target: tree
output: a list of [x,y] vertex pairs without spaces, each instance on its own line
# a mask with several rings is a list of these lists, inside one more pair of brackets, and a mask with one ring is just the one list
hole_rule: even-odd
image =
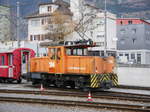
[[[97,24],[95,23],[97,18],[97,14],[99,10],[95,7],[91,6],[87,4],[83,4],[83,5],[79,7],[75,7],[79,9],[79,15],[78,19],[74,19],[74,17],[77,15],[72,16],[72,15],[67,13],[67,14],[62,10],[58,10],[54,11],[48,19],[48,21],[46,25],[44,27],[47,32],[47,35],[48,39],[55,41],[62,40],[64,40],[64,37],[69,36],[73,33],[77,33],[82,40],[85,39],[83,40],[91,39],[91,35],[88,35],[89,31],[91,33],[96,27],[97,29]],[[65,8],[63,7],[64,10],[66,10],[66,6]],[[72,13],[74,13],[73,11]]]
[[71,19],[71,15],[67,15],[62,13],[63,12],[57,11],[56,11],[53,13],[52,14],[48,19],[48,22],[44,27],[47,32],[47,35],[48,39],[55,41],[65,40],[64,39],[64,37],[68,35],[73,32],[73,26],[74,26]]
[[80,17],[73,23],[75,23],[74,27],[74,31],[83,39],[89,39],[92,37],[88,37],[90,36],[86,34],[90,32],[92,32],[95,28],[96,30],[97,26],[96,22],[98,10],[95,8],[93,8],[87,4],[88,5],[86,5],[82,7],[80,7]]

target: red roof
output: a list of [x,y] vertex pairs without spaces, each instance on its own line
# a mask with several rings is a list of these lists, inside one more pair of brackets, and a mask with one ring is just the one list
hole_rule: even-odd
[[150,23],[142,19],[138,18],[121,18],[117,19],[117,25],[122,25],[135,24],[146,24],[150,25]]

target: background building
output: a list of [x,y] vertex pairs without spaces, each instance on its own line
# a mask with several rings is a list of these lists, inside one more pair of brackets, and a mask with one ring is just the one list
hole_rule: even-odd
[[122,19],[117,19],[117,30],[118,44],[117,42],[118,55],[120,59],[120,62],[128,63],[143,64],[150,64],[150,30],[150,23],[141,19],[137,18],[120,18]]
[[28,40],[33,41],[37,41],[35,40],[42,41],[43,41],[47,39],[50,39],[49,35],[46,35],[50,32],[46,30],[45,26],[48,24],[51,25],[48,27],[52,27],[54,26],[49,24],[51,24],[50,18],[52,18],[52,14],[57,11],[63,12],[66,15],[70,16],[71,14],[70,10],[69,9],[69,4],[63,1],[59,0],[53,0],[53,2],[43,3],[39,5],[39,11],[37,13],[30,15],[27,17],[28,21]]
[[[92,4],[87,3],[86,0],[70,0],[70,10],[72,11],[73,15],[73,20],[77,21],[77,23],[82,24],[86,25],[84,26],[80,26],[84,29],[83,36],[81,32],[80,32],[81,34],[79,36],[79,32],[75,31],[71,37],[65,39],[68,40],[73,40],[86,39],[90,39],[94,41],[98,47],[96,47],[93,49],[91,49],[92,54],[95,55],[100,56],[104,56],[105,35],[105,14],[104,10],[102,10],[96,7]],[[106,15],[106,36],[106,42],[107,46],[106,48],[108,55],[114,55],[116,51],[117,45],[116,27],[116,15],[109,12],[107,12]],[[83,28],[88,27],[87,30]],[[84,18],[89,18],[89,20],[88,20]],[[83,21],[83,22],[81,21],[82,19]],[[91,22],[90,20],[91,17]]]
[[11,36],[10,33],[10,8],[6,6],[0,5],[0,41],[9,41],[11,37],[9,36]]

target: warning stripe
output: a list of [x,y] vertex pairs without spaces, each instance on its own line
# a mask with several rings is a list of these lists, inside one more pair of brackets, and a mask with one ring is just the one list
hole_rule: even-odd
[[103,81],[110,80],[110,74],[103,74],[101,79],[100,82]]
[[99,79],[100,75],[96,74],[92,74],[91,77],[91,87],[94,88],[98,88],[99,86]]
[[118,85],[118,76],[116,74],[112,74],[112,77],[113,85],[116,86]]
[[115,74],[93,74],[89,77],[91,78],[90,81],[91,82],[90,86],[93,88],[97,88],[101,86],[102,85],[99,85],[105,81],[112,81],[112,82],[114,86],[118,85],[118,76]]

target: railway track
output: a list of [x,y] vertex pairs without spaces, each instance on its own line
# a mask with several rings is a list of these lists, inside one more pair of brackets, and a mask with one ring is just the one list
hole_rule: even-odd
[[133,86],[121,85],[118,86],[114,88],[127,89],[139,90],[143,90],[150,91],[150,88],[149,87],[145,87]]
[[[150,95],[136,94],[131,93],[115,92],[111,92],[105,91],[107,92],[98,92],[92,93],[92,97],[98,99],[107,99],[114,100],[118,99],[116,100],[128,101],[141,102],[146,103],[150,103]],[[82,97],[86,98],[87,96],[87,92],[81,92],[77,91],[79,92],[72,91],[74,92],[70,91],[40,91],[24,90],[14,90],[0,89],[0,93],[21,94],[27,94],[42,95],[48,95],[63,96],[78,97]]]
[[150,106],[134,105],[124,104],[110,103],[94,102],[77,101],[63,100],[57,100],[45,99],[29,98],[8,97],[0,97],[0,101],[7,102],[12,102],[23,103],[42,104],[51,104],[56,105],[71,106],[80,106],[88,108],[91,107],[89,108],[104,109],[102,108],[106,109],[110,109],[125,110],[137,112],[149,112],[150,110]]

